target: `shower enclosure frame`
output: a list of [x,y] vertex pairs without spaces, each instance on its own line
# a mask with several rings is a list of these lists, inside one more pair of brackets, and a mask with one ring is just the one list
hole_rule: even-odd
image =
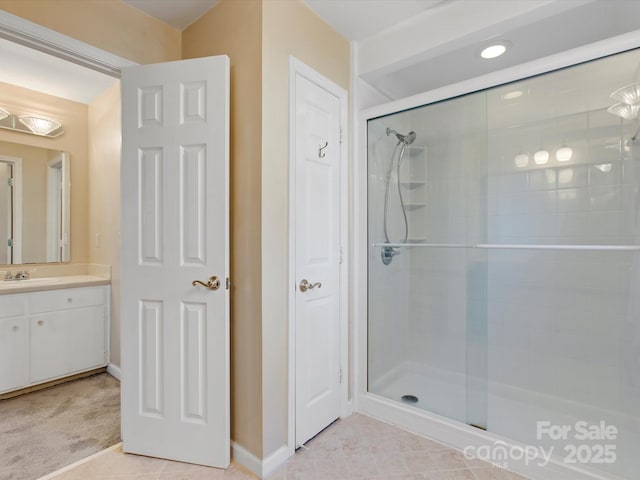
[[[367,384],[368,374],[368,229],[368,155],[367,128],[368,120],[509,83],[640,47],[640,29],[569,50],[426,92],[366,109],[358,114],[354,141],[356,146],[353,202],[355,223],[353,227],[354,291],[354,392],[353,396],[354,410],[394,424],[402,428],[431,438],[461,450],[468,446],[478,446],[491,444],[496,441],[504,442],[507,448],[523,445],[516,441],[427,411],[423,411],[369,392]],[[606,480],[610,478],[553,460],[542,471],[539,466],[520,461],[512,460],[509,468],[524,475],[551,480],[561,480],[581,478]]]

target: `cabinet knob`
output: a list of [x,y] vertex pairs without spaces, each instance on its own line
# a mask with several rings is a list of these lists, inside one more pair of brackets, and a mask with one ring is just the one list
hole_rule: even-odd
[[71,303],[73,302],[73,298],[69,297],[68,299],[67,297],[67,302]]
[[19,326],[15,325],[12,327],[12,331],[16,332],[17,331],[19,330]]
[[39,320],[38,319],[37,324],[41,326],[42,325],[44,325],[44,320]]

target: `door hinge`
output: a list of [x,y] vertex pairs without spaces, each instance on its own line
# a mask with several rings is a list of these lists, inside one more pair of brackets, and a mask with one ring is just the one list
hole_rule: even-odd
[[342,144],[343,142],[343,131],[342,127],[340,127],[339,134],[339,143]]
[[7,181],[7,183],[9,187],[13,187],[14,185],[14,179],[12,178],[8,178]]
[[343,382],[343,368],[340,368],[339,375],[339,383],[342,384]]
[[9,238],[11,239],[8,239],[7,243],[8,247],[13,247],[13,239]]
[[343,249],[344,248],[340,247],[339,252],[339,264],[342,264],[343,262]]

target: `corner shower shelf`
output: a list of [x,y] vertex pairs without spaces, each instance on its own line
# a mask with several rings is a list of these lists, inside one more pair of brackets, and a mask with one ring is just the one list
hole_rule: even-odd
[[424,203],[407,203],[403,206],[409,211],[416,210],[422,208],[423,208],[427,205]]
[[422,146],[420,146],[410,145],[406,147],[406,150],[412,152],[422,152],[426,150],[426,147]]
[[427,183],[423,181],[403,181],[401,182],[400,182],[402,186],[410,190],[412,190],[425,185]]

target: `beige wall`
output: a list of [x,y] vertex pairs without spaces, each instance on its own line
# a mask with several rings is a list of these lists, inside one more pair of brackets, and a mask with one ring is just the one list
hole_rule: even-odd
[[59,98],[0,82],[0,104],[13,114],[32,113],[58,120],[64,125],[65,133],[57,138],[50,138],[0,129],[0,141],[18,143],[47,149],[67,151],[70,155],[71,175],[71,263],[86,263],[88,259],[87,244],[88,232],[86,227],[89,216],[88,205],[88,145],[87,141],[88,131],[88,109],[86,105]]
[[287,407],[288,269],[288,93],[289,55],[292,55],[348,91],[350,79],[350,46],[348,41],[324,22],[299,0],[268,0],[263,3],[263,46],[262,157],[262,301],[263,361],[263,410],[269,413],[263,417],[265,457],[287,442]]
[[[131,60],[143,63],[224,54],[231,58],[231,257],[232,289],[232,439],[260,458],[266,457],[287,442],[287,355],[288,189],[288,56],[293,55],[343,87],[349,87],[349,43],[297,0],[224,0],[180,35],[170,27],[162,26],[115,0],[56,0],[0,0],[0,8]],[[91,212],[101,211],[99,195],[91,195]],[[100,104],[91,106],[93,122],[99,123]],[[93,247],[90,256],[92,261],[107,257]],[[93,236],[105,227],[93,221],[90,228]],[[104,200],[118,211],[118,197]]]
[[225,0],[183,33],[183,58],[227,53],[231,57],[232,127],[231,131],[232,227],[232,394],[232,436],[233,440],[263,459],[287,442],[287,370],[288,198],[288,56],[293,55],[347,89],[349,85],[349,43],[297,0]]
[[[120,279],[119,239],[119,222],[120,202],[119,191],[120,137],[119,120],[120,98],[114,87],[101,95],[90,107],[82,105],[84,113],[82,123],[83,165],[74,165],[74,160],[80,157],[68,148],[52,146],[48,148],[71,151],[72,175],[72,236],[71,257],[72,263],[105,263],[112,266],[112,301],[111,362],[120,365],[119,283]],[[122,57],[141,64],[176,60],[181,58],[181,35],[180,31],[117,0],[0,0],[0,9]],[[89,172],[88,125],[88,109],[92,114],[91,141],[101,145],[91,147],[91,172]],[[67,116],[51,114],[70,127],[81,123],[71,119],[74,115],[72,109]],[[68,132],[60,138],[64,142],[77,139],[80,128],[68,128]],[[101,247],[95,247],[96,233],[101,234]],[[97,151],[104,146],[105,152]],[[82,203],[73,203],[80,198]],[[106,128],[103,133],[98,128]],[[4,138],[0,130],[0,140]],[[109,225],[118,225],[115,229]]]
[[183,58],[189,58],[225,54],[231,59],[231,138],[230,142],[231,194],[231,369],[232,439],[260,458],[263,453],[262,439],[261,350],[262,333],[261,314],[261,199],[261,141],[262,137],[261,92],[261,30],[262,4],[259,0],[224,0],[183,33]]
[[0,0],[0,9],[122,57],[141,64],[161,62],[180,59],[181,51],[180,45],[181,35],[180,31],[118,0]]
[[111,362],[120,365],[120,234],[120,169],[121,121],[120,82],[116,82],[113,86],[105,91],[89,105],[88,113],[89,150],[88,154],[89,170],[89,189],[88,254],[90,263],[108,265],[112,265],[111,334]]

